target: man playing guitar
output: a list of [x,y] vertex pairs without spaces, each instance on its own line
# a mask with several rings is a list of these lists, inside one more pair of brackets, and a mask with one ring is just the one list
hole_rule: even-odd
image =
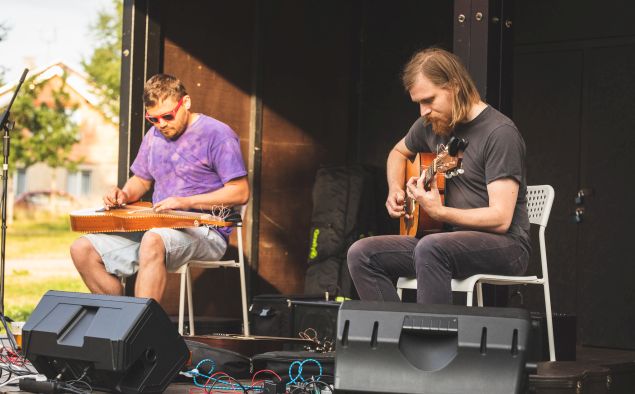
[[[406,65],[402,76],[403,82],[413,101],[419,105],[421,117],[414,122],[406,136],[397,143],[389,154],[387,162],[387,177],[389,189],[386,205],[389,215],[394,218],[410,219],[411,211],[406,209],[405,199],[414,199],[422,211],[435,221],[444,223],[446,231],[426,235],[421,238],[405,235],[386,235],[361,239],[350,247],[347,258],[349,269],[361,300],[399,301],[393,282],[399,277],[417,277],[417,302],[428,304],[452,304],[451,279],[467,277],[479,273],[507,275],[522,275],[526,269],[530,253],[529,224],[526,206],[525,145],[521,135],[511,120],[482,101],[472,79],[456,56],[442,49],[430,48],[416,53]],[[435,152],[448,142],[452,136],[470,141],[461,158],[462,169],[446,182],[445,206],[441,200],[436,181],[426,182],[425,177],[413,177],[405,182],[406,160],[412,161],[419,152]]]

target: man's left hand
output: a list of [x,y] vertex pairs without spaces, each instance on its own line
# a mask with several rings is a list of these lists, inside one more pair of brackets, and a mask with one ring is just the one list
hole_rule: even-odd
[[184,210],[189,208],[187,205],[187,201],[186,197],[169,197],[153,205],[153,211],[158,212],[169,210]]
[[406,184],[409,196],[415,199],[422,209],[423,208],[433,220],[441,220],[441,213],[443,206],[437,186],[436,176],[430,184],[432,190],[426,191],[423,186],[424,177],[412,177]]

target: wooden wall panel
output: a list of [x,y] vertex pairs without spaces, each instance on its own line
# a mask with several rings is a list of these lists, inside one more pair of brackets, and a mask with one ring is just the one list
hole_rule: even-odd
[[362,60],[359,73],[361,77],[359,105],[360,109],[359,126],[355,143],[361,163],[376,168],[377,180],[377,202],[378,232],[386,234],[397,234],[399,230],[398,222],[388,216],[384,204],[387,192],[385,172],[387,156],[392,147],[406,134],[412,124],[419,116],[418,106],[412,102],[401,81],[401,73],[404,65],[415,51],[434,45],[452,50],[452,19],[453,1],[419,0],[407,0],[405,1],[364,1],[362,5],[362,24],[363,46],[361,50]]
[[[229,125],[239,135],[244,161],[248,163],[250,100],[252,81],[252,47],[254,23],[253,1],[242,0],[229,2],[190,1],[178,3],[163,1],[161,6],[162,32],[164,38],[163,71],[178,77],[183,81],[192,99],[192,110],[209,115]],[[197,315],[226,316],[240,317],[238,272],[234,269],[215,269],[211,270],[194,270],[193,278],[195,311]],[[178,297],[179,279],[177,275],[170,275],[164,306],[173,315],[178,311]],[[231,245],[236,245],[235,235],[232,235]]]
[[[376,166],[382,179],[387,152],[417,116],[416,106],[410,102],[399,81],[400,68],[415,49],[437,44],[447,47],[451,45],[451,3],[434,1],[358,1],[342,2],[334,0],[316,2],[285,0],[259,3],[261,8],[257,18],[254,0],[234,2],[192,1],[176,4],[162,0],[163,70],[183,78],[193,99],[193,109],[213,116],[229,124],[240,135],[245,160],[249,143],[250,96],[254,75],[260,75],[263,108],[262,131],[262,166],[260,183],[259,242],[258,266],[252,281],[251,295],[271,292],[302,293],[308,249],[312,186],[319,166],[361,162]],[[206,272],[196,287],[197,313],[212,314],[224,313],[233,307],[207,301],[233,290],[224,276],[212,277]],[[253,74],[254,32],[256,22],[260,24],[260,70]],[[170,279],[170,295],[178,289],[177,283]]]
[[356,32],[350,30],[351,23],[356,17],[353,2],[328,1],[308,2],[287,0],[263,3],[263,134],[260,233],[259,275],[262,280],[256,292],[301,293],[308,252],[309,224],[311,213],[311,192],[317,168],[321,165],[345,164],[348,143],[350,99],[351,49],[355,44],[352,40]]

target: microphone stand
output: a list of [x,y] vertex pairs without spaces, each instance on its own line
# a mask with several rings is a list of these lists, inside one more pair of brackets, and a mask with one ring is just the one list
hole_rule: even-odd
[[1,231],[0,252],[0,319],[5,330],[11,346],[16,352],[18,347],[14,335],[10,330],[7,322],[12,320],[5,316],[4,300],[5,284],[5,263],[6,225],[7,200],[8,186],[8,165],[10,142],[10,132],[13,128],[15,122],[9,121],[10,111],[17,94],[25,79],[29,69],[25,68],[14,93],[5,111],[0,119],[0,128],[3,132],[3,156],[2,179],[3,192],[2,193]]

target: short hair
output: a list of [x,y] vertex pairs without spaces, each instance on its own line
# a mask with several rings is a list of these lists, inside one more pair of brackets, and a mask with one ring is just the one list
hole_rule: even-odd
[[180,80],[172,75],[164,74],[157,74],[153,76],[145,83],[144,88],[143,100],[146,107],[152,107],[168,98],[172,98],[175,100],[179,100],[187,94],[186,88]]
[[454,92],[452,110],[452,114],[450,126],[455,127],[457,123],[461,122],[467,118],[470,108],[480,100],[480,96],[472,79],[460,60],[457,56],[449,52],[439,48],[429,48],[419,51],[414,54],[405,66],[402,76],[402,81],[405,88],[408,92],[413,86],[418,76],[422,75],[429,79],[434,85],[443,88],[449,88]]

